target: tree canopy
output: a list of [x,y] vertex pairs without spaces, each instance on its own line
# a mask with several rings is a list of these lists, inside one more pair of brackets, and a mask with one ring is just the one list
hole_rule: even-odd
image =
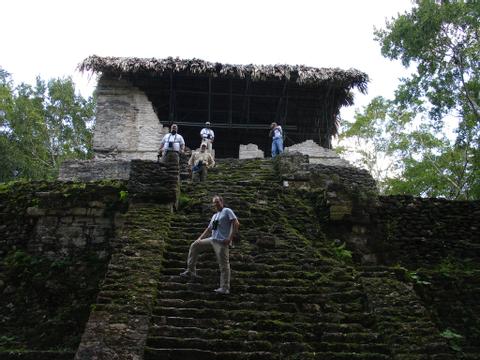
[[402,79],[393,99],[376,98],[361,111],[357,112],[353,123],[344,123],[342,138],[353,138],[365,145],[363,152],[359,154],[359,162],[373,170],[372,160],[383,156],[389,164],[380,171],[373,171],[385,193],[406,193],[423,196],[444,197],[451,199],[480,199],[480,41],[480,1],[441,1],[421,0],[416,2],[411,10],[388,21],[385,28],[375,30],[376,40],[380,43],[382,53],[387,59],[398,60],[412,71],[410,76]]
[[5,181],[17,179],[47,179],[56,177],[61,162],[66,159],[85,159],[90,157],[91,152],[92,129],[94,122],[94,108],[95,104],[93,98],[85,99],[80,95],[76,94],[75,86],[71,78],[57,79],[51,79],[47,82],[38,77],[34,86],[23,83],[17,86],[13,86],[13,80],[8,72],[0,68],[0,181]]

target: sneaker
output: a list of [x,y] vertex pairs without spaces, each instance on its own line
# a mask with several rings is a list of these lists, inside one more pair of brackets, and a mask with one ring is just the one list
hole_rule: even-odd
[[191,272],[187,270],[183,272],[178,275],[185,278],[189,278],[191,274],[189,273]]
[[188,270],[187,270],[183,272],[178,275],[184,278],[190,278],[196,280],[200,280],[201,278],[201,276],[199,276],[195,273],[193,273]]
[[217,294],[226,295],[227,295],[231,292],[227,289],[225,289],[221,287],[213,291]]

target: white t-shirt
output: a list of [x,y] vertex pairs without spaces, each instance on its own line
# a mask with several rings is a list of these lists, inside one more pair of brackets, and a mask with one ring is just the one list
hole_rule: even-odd
[[273,130],[273,137],[274,139],[278,138],[282,138],[282,133],[283,131],[280,125],[277,125]]
[[[237,218],[233,211],[229,208],[224,207],[222,210],[213,215],[209,224],[208,228],[212,230],[212,238],[219,241],[223,241],[227,240],[230,234],[231,226],[231,221]],[[213,229],[215,221],[219,221],[217,223],[216,229]]]
[[[208,128],[203,128],[200,133],[200,134],[203,140],[204,139],[209,140],[213,140],[214,138],[214,134],[213,130],[212,130]],[[208,136],[209,134],[210,136],[210,137]]]
[[[172,135],[170,132],[163,137],[161,144],[163,144],[163,150],[167,150],[180,151],[182,144],[184,147],[185,143],[184,140],[182,136],[178,134]],[[173,148],[170,147],[170,143],[172,143],[173,147]]]

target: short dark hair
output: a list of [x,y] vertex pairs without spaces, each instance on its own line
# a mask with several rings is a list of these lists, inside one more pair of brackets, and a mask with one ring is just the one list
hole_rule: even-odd
[[222,197],[223,196],[221,196],[217,194],[212,197],[212,201],[217,198],[218,199],[223,203],[224,203],[224,201]]

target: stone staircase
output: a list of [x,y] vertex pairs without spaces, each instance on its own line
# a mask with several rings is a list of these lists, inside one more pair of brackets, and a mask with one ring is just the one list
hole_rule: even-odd
[[[308,203],[301,191],[285,191],[277,181],[270,161],[251,160],[247,161],[223,161],[210,173],[208,182],[193,184],[187,181],[182,183],[180,209],[174,216],[171,228],[171,237],[165,246],[163,268],[160,277],[157,296],[145,349],[145,359],[377,359],[391,359],[390,347],[376,329],[375,317],[369,310],[354,268],[335,259],[331,249],[323,237],[313,206]],[[230,252],[232,275],[231,295],[225,296],[217,295],[212,290],[218,287],[219,271],[213,252],[203,254],[197,267],[201,280],[187,281],[178,275],[184,268],[189,245],[204,229],[211,215],[211,197],[217,193],[224,197],[226,205],[234,210],[241,223],[241,240]]]
[[435,359],[454,359],[453,354],[444,339],[440,336],[440,332],[431,319],[429,311],[422,303],[410,284],[400,280],[404,274],[398,269],[378,266],[376,267],[360,267],[358,276],[368,300],[369,305],[375,318],[376,326],[390,345],[394,359],[404,360],[417,359],[424,359],[426,355],[431,355]]

